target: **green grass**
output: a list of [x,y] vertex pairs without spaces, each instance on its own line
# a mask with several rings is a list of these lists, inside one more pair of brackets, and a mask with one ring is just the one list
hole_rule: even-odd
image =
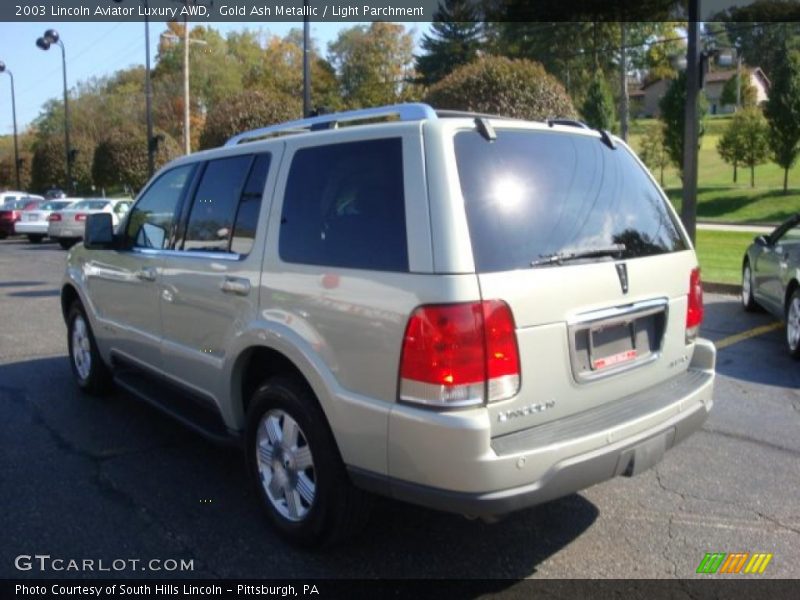
[[702,279],[707,282],[741,284],[741,275],[742,261],[746,248],[751,244],[756,233],[697,230],[696,250],[702,271]]
[[[697,215],[700,220],[741,223],[777,223],[800,210],[800,160],[789,173],[789,194],[784,196],[782,191],[783,179],[783,170],[772,162],[755,167],[755,187],[750,188],[750,173],[748,168],[739,168],[737,183],[733,184],[733,168],[721,159],[716,150],[717,141],[731,120],[730,115],[707,117],[705,121],[705,134],[702,140],[699,156],[698,195],[698,206]],[[663,185],[673,203],[680,211],[681,182],[676,169],[669,166],[664,173]],[[632,122],[630,140],[633,149],[641,149],[641,140],[651,128],[660,126],[660,122],[654,119],[643,119]],[[655,177],[660,179],[660,173],[654,173]]]

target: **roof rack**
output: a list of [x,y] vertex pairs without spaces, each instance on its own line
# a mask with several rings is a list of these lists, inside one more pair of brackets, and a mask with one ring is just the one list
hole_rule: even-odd
[[520,120],[513,117],[509,117],[500,115],[457,110],[443,109],[445,110],[436,109],[435,112],[438,118],[480,118],[491,119],[514,120]]
[[266,127],[255,129],[238,134],[227,141],[225,146],[234,146],[247,141],[271,136],[295,134],[312,131],[337,128],[340,123],[346,122],[350,123],[390,117],[398,117],[400,121],[416,121],[437,118],[437,114],[429,105],[420,103],[407,103],[380,107],[327,114],[315,117],[297,120]]
[[549,127],[553,127],[555,125],[578,127],[584,129],[591,129],[585,122],[578,120],[572,119],[558,118],[553,119],[548,119],[547,123]]

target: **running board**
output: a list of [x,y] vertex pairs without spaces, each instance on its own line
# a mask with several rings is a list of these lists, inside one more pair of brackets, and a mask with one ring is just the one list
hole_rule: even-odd
[[238,446],[242,443],[240,437],[226,427],[221,416],[215,410],[178,387],[138,369],[124,369],[114,373],[114,382],[122,389],[176,420],[187,428],[220,445]]

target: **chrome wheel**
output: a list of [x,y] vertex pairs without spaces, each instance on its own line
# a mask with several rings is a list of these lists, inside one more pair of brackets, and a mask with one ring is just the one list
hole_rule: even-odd
[[91,373],[92,363],[91,348],[91,344],[86,323],[84,319],[81,315],[77,315],[73,320],[72,335],[72,357],[77,373],[81,380],[87,380]]
[[283,410],[275,409],[267,412],[260,421],[256,438],[256,448],[257,464],[262,486],[270,502],[280,515],[291,521],[297,522],[304,520],[313,506],[316,489],[316,482],[312,452],[304,433],[296,421]]
[[788,345],[791,352],[795,353],[800,345],[800,296],[794,295],[791,300],[789,306],[786,319],[786,332]]

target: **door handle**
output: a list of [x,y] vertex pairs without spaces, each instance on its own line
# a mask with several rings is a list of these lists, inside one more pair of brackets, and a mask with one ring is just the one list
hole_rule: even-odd
[[251,288],[249,279],[234,277],[225,277],[221,285],[221,290],[225,293],[243,296],[245,296],[249,294]]
[[145,267],[140,270],[135,272],[135,276],[140,280],[145,281],[155,281],[157,276],[156,269],[152,267]]

